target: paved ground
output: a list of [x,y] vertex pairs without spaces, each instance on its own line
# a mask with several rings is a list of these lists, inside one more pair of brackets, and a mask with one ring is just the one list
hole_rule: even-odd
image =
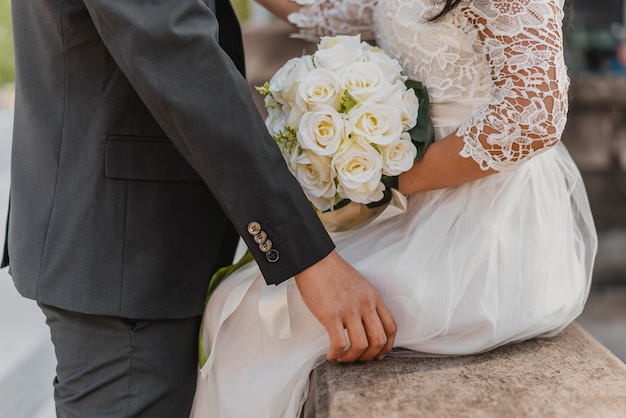
[[[5,268],[0,273],[0,335],[2,339],[0,346],[0,418],[54,418],[51,383],[54,375],[54,358],[47,328],[44,323],[43,317],[34,302],[21,298],[15,290]],[[607,282],[593,291],[584,314],[579,318],[579,323],[624,361],[626,358],[626,281],[622,280],[620,286]],[[10,134],[12,123],[12,111],[0,109],[0,242],[3,242],[9,179]],[[613,230],[609,228],[603,228],[601,261],[603,265],[623,264],[626,234],[623,230]]]

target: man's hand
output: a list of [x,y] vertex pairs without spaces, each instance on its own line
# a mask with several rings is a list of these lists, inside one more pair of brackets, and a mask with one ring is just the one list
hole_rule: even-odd
[[[295,280],[302,297],[308,308],[327,330],[330,340],[330,346],[327,356],[327,360],[337,360],[341,362],[380,360],[391,350],[396,334],[397,326],[391,314],[383,302],[377,290],[334,250],[328,256],[296,276]],[[349,347],[343,330],[346,329],[349,337]]]

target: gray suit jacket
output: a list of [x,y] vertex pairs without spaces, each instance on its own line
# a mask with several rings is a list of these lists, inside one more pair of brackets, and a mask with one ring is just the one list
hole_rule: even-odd
[[[240,31],[228,0],[17,0],[12,3],[16,61],[16,94],[10,211],[7,238],[11,273],[19,291],[25,296],[53,306],[86,313],[142,318],[185,317],[202,313],[208,279],[218,266],[230,263],[238,232],[248,244],[268,283],[280,283],[326,256],[334,246],[286,165],[257,112],[242,73],[243,61]],[[266,237],[254,228],[264,231],[268,241],[259,245],[253,239]]]

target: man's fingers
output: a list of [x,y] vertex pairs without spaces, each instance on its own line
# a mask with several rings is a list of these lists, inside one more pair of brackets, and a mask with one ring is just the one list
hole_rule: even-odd
[[347,347],[347,342],[346,337],[344,331],[343,324],[338,317],[337,320],[332,322],[332,324],[329,324],[325,327],[329,336],[330,341],[330,345],[329,350],[327,354],[327,360],[332,361],[338,360],[342,356],[345,351]]
[[384,303],[379,303],[377,306],[378,317],[380,318],[384,332],[386,336],[386,342],[385,344],[376,357],[377,360],[382,360],[386,354],[390,352],[393,346],[397,332],[397,325],[392,315]]
[[370,361],[379,356],[386,345],[388,340],[388,337],[383,326],[382,321],[375,310],[373,312],[369,312],[368,316],[363,318],[363,325],[367,336],[368,344],[367,348],[358,359],[361,361]]
[[346,341],[345,334],[341,332],[341,339],[336,327],[331,338],[331,347],[327,358],[343,362],[363,361],[380,360],[392,349],[397,330],[397,325],[391,314],[377,294],[376,301],[370,305],[366,303],[361,306],[361,312],[344,313],[342,321],[345,325],[349,340]]
[[352,362],[358,360],[367,349],[369,345],[368,340],[368,336],[365,329],[360,315],[356,315],[347,321],[346,322],[346,327],[349,339],[350,339],[350,346],[341,357],[337,358],[339,362]]

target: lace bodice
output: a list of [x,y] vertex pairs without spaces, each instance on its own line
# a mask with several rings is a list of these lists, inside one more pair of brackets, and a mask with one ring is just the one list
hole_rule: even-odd
[[312,40],[328,35],[361,33],[363,39],[374,39],[390,55],[397,58],[410,78],[424,82],[431,96],[433,121],[436,127],[453,127],[465,143],[461,156],[473,158],[483,169],[510,170],[558,142],[566,122],[568,78],[563,58],[561,25],[563,0],[462,0],[458,7],[439,21],[431,22],[427,19],[439,11],[441,4],[435,0],[294,0],[305,6],[289,16],[290,21],[300,28],[299,36]]

